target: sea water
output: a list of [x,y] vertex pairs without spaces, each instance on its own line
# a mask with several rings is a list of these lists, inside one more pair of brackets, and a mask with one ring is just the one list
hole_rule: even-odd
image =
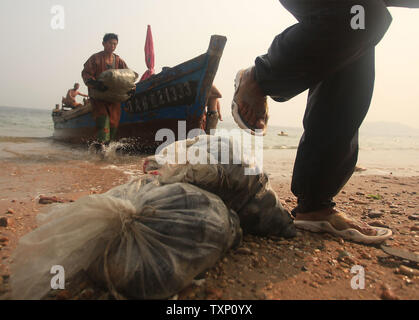
[[[72,145],[58,142],[53,139],[53,124],[50,110],[44,110],[24,108],[0,107],[0,160],[22,162],[49,162],[71,160],[97,161],[98,157],[89,153],[86,146]],[[387,124],[363,124],[360,130],[359,141],[360,148],[358,165],[366,168],[365,174],[390,174],[404,176],[419,175],[419,130],[405,127]],[[294,127],[282,127],[269,125],[267,135],[263,138],[264,162],[264,170],[287,177],[291,177],[293,164],[303,129]],[[107,157],[104,161],[116,166],[131,165],[138,162],[138,156],[121,156],[112,151],[116,149],[114,144],[107,152]],[[218,128],[230,130],[238,128],[234,122],[220,121]],[[286,136],[277,135],[282,131],[286,132]]]
[[[64,143],[55,140],[52,138],[54,127],[51,114],[53,110],[46,110],[27,108],[22,108],[0,107],[0,160],[8,161],[33,163],[36,162],[53,162],[73,160],[94,161],[103,161],[103,158],[95,154],[89,153],[87,146]],[[114,164],[124,163],[132,165],[132,163],[137,162],[137,158],[126,156],[118,156],[115,151],[119,143],[115,143],[107,148],[105,161]]]

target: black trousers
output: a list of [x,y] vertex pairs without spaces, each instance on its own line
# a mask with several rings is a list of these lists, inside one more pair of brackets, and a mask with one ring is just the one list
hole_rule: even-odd
[[[392,20],[383,0],[279,0],[297,19],[298,23],[288,28],[275,38],[267,54],[259,57],[255,61],[257,81],[265,93],[277,101],[286,101],[309,88],[308,100],[303,122],[304,132],[299,145],[295,162],[291,188],[298,200],[298,205],[294,212],[303,213],[334,206],[333,199],[352,175],[357,161],[358,153],[358,130],[369,108],[374,86],[374,49],[386,32]],[[365,10],[365,29],[352,29],[351,24],[351,8],[355,5],[362,5]]]

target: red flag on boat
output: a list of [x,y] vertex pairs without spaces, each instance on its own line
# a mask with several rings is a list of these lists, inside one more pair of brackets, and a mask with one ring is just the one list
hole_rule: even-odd
[[148,78],[154,74],[154,47],[152,34],[150,25],[148,25],[147,30],[147,34],[145,46],[145,56],[146,64],[148,69],[143,75],[140,80],[141,81],[148,79]]

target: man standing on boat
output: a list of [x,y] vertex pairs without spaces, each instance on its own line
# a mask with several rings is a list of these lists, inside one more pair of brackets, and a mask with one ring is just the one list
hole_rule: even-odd
[[89,96],[78,91],[80,85],[79,83],[75,83],[73,88],[68,90],[66,97],[63,101],[65,105],[72,108],[72,109],[83,106],[83,104],[77,103],[76,98],[79,95],[84,97],[88,97]]
[[[84,65],[84,68],[82,72],[82,77],[89,90],[89,96],[90,94],[90,89],[95,89],[104,92],[109,89],[102,82],[97,80],[97,77],[103,72],[110,69],[129,69],[124,61],[124,60],[117,55],[113,53],[118,45],[118,35],[111,33],[109,33],[104,36],[102,44],[104,48],[104,50],[91,56]],[[120,119],[121,111],[121,103],[117,102],[107,102],[92,98],[90,99],[93,109],[93,115],[96,121],[97,139],[99,144],[98,147],[115,139]]]

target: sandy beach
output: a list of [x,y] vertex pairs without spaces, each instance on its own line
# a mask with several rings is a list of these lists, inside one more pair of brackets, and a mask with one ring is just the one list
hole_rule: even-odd
[[[380,246],[363,245],[326,235],[299,231],[297,237],[287,240],[280,238],[260,238],[246,234],[242,247],[230,252],[207,273],[205,282],[199,286],[194,284],[179,293],[178,299],[369,299],[419,299],[418,276],[418,267],[416,262],[386,254]],[[36,227],[36,215],[47,210],[51,204],[40,204],[40,196],[55,197],[61,201],[74,201],[86,195],[104,192],[141,174],[142,162],[141,158],[121,167],[112,161],[90,160],[64,160],[56,162],[0,161],[0,217],[2,224],[0,228],[0,292],[5,298],[10,291],[9,282],[11,255],[20,237]],[[386,242],[385,246],[419,254],[419,223],[418,219],[419,199],[418,188],[419,176],[399,177],[391,175],[370,175],[360,172],[354,175],[336,199],[338,207],[347,213],[371,224],[388,226],[393,232],[393,237]],[[286,208],[290,210],[295,206],[295,199],[290,190],[292,160],[285,160],[282,164],[269,155],[265,159],[265,170],[269,172],[272,185]],[[47,299],[111,299],[107,292],[95,287],[87,278],[52,296]],[[351,288],[351,269],[355,264],[365,268],[365,289],[355,290]]]
[[[418,0],[350,1],[240,1],[165,1],[66,1],[61,3],[1,0],[0,19],[4,30],[0,97],[0,302],[16,299],[69,300],[122,300],[126,297],[166,297],[183,288],[172,297],[160,303],[200,305],[200,300],[246,300],[238,305],[261,300],[275,301],[275,316],[284,311],[278,300],[419,300],[419,91],[417,87],[419,37]],[[91,197],[146,176],[144,171],[148,164],[151,176],[163,174],[153,160],[145,164],[146,155],[122,154],[179,140],[195,137],[195,129],[217,118],[220,137],[247,137],[223,154],[210,147],[212,159],[237,151],[233,158],[255,167],[263,166],[264,176],[240,181],[242,171],[220,169],[209,171],[193,168],[194,179],[207,182],[216,176],[219,183],[211,186],[221,199],[188,185],[162,186],[134,184],[114,191],[114,195]],[[275,199],[290,213],[298,204],[291,188],[294,160],[299,149],[298,165],[318,175],[297,174],[301,181],[302,199],[315,206],[328,188],[342,180],[332,175],[346,172],[358,154],[356,171],[336,197],[336,209],[371,226],[391,229],[393,235],[380,244],[361,244],[328,234],[298,230],[292,239],[279,236],[295,233],[291,221]],[[243,229],[260,231],[262,224],[266,235],[274,229],[278,236],[263,237],[246,234],[237,248]],[[151,318],[187,317],[191,313],[177,312],[174,304],[171,311]],[[171,168],[164,167],[168,184],[174,181]],[[278,198],[266,191],[266,175]],[[263,137],[242,128],[263,128]],[[135,312],[144,318],[146,309],[135,306]],[[326,222],[304,224],[327,229]],[[249,141],[257,154],[246,154]],[[297,308],[289,309],[298,314],[303,304],[299,301]],[[375,313],[386,309],[380,306],[369,309]],[[201,164],[203,153],[192,155]],[[58,289],[53,285],[56,279],[64,287]],[[333,223],[338,230],[343,219]],[[75,206],[56,206],[76,202]],[[353,229],[344,231],[355,237]],[[304,308],[313,316],[313,308]]]

